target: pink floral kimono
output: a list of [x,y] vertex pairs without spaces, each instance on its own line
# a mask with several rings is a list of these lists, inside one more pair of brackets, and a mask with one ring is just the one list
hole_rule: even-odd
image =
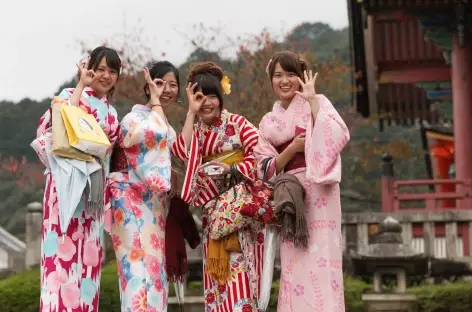
[[[260,135],[258,144],[254,150],[259,169],[264,158],[271,158],[268,167],[269,178],[275,178],[275,159],[281,146],[286,146],[295,136],[296,127],[306,128],[305,153],[305,164],[286,171],[295,175],[304,186],[306,191],[305,204],[305,213],[309,232],[308,249],[294,248],[293,243],[285,242],[281,243],[280,253],[282,269],[280,283],[280,292],[278,298],[278,312],[318,311],[323,312],[345,312],[343,287],[342,254],[341,213],[339,183],[341,179],[341,160],[340,153],[351,137],[344,122],[325,95],[318,95],[320,109],[314,125],[310,104],[297,94],[286,111],[279,102],[275,103],[271,112],[264,116],[260,124]],[[263,173],[259,170],[258,174],[261,178]]]
[[[41,283],[40,312],[98,312],[100,283],[103,252],[101,241],[104,227],[108,232],[111,225],[110,218],[110,202],[108,197],[104,196],[105,211],[109,215],[106,221],[104,216],[96,218],[88,214],[85,209],[86,201],[82,199],[78,206],[66,232],[65,236],[62,236],[59,222],[59,209],[56,184],[49,169],[49,163],[46,156],[46,146],[52,144],[51,130],[52,124],[52,109],[51,106],[41,118],[37,130],[37,137],[32,144],[40,159],[47,168],[43,208],[43,218],[41,244]],[[83,92],[80,100],[79,107],[94,115],[113,146],[117,138],[119,125],[116,111],[108,102],[106,97],[99,99],[91,88],[86,88]],[[75,90],[71,88],[63,90],[58,96],[68,101]],[[108,173],[111,151],[111,147],[106,156],[106,173]]]

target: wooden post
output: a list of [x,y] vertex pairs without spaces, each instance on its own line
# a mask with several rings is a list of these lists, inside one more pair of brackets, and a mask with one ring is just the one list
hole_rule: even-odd
[[[472,154],[472,142],[470,139],[472,128],[472,107],[471,103],[472,95],[472,36],[467,32],[463,34],[465,38],[454,37],[452,41],[452,60],[451,64],[452,74],[452,91],[454,122],[455,159],[456,179],[464,181],[472,179],[472,164],[471,160]],[[467,197],[459,201],[459,209],[472,209],[472,198]],[[459,189],[463,190],[464,186],[460,184]]]
[[381,180],[382,192],[382,212],[394,212],[394,196],[393,192],[394,176],[393,159],[391,155],[386,154],[382,157],[383,163],[383,172]]

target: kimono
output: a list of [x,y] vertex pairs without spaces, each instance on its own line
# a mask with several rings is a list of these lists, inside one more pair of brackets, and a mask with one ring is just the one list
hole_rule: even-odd
[[171,162],[169,146],[175,141],[176,133],[166,120],[146,106],[137,104],[133,107],[131,112],[124,117],[120,124],[121,129],[117,145],[122,148],[127,164],[127,168],[110,174],[110,183],[111,203],[114,219],[111,232],[114,249],[116,254],[121,303],[121,311],[126,312],[162,312],[167,311],[167,297],[168,285],[165,264],[165,241],[166,211],[168,204],[167,192],[170,190]]
[[[243,117],[223,110],[220,119],[212,125],[208,126],[200,120],[195,126],[190,148],[188,154],[182,134],[178,136],[173,148],[174,155],[188,164],[181,197],[192,206],[200,206],[217,195],[219,190],[215,182],[207,176],[198,168],[204,160],[224,153],[240,149],[244,149],[244,160],[236,165],[238,171],[248,179],[255,179],[253,147],[257,144],[258,132],[256,128]],[[238,231],[238,236],[241,247],[242,253],[230,252],[230,279],[224,283],[220,283],[212,278],[207,272],[206,268],[209,238],[208,215],[204,209],[202,218],[203,234],[204,289],[205,305],[205,312],[247,312],[256,311],[256,305],[259,288],[259,276],[262,269],[262,262],[264,235],[262,224],[255,222],[251,227]]]
[[[31,144],[46,167],[46,181],[43,206],[43,216],[41,250],[41,284],[40,311],[55,312],[79,312],[83,311],[94,312],[98,311],[100,281],[103,252],[102,246],[105,217],[94,218],[85,211],[86,200],[82,199],[77,208],[66,233],[62,236],[59,221],[59,208],[56,190],[56,184],[49,169],[49,163],[46,156],[45,146],[52,144],[51,130],[52,124],[52,107],[40,118],[36,140]],[[118,125],[117,112],[108,102],[106,97],[99,99],[91,88],[86,88],[82,94],[79,106],[94,116],[104,131],[112,145],[115,143],[118,133]],[[64,89],[58,96],[69,101],[75,89]],[[105,172],[107,177],[111,151],[110,147],[105,162]],[[104,196],[105,211],[109,211],[109,198]]]
[[[290,163],[285,167],[285,172],[294,174],[305,188],[305,216],[308,226],[309,236],[307,249],[295,248],[291,242],[282,242],[280,249],[281,267],[282,267],[277,311],[282,312],[315,311],[326,312],[345,312],[343,285],[342,254],[341,213],[339,181],[341,180],[341,152],[350,139],[349,131],[340,116],[326,97],[318,94],[320,108],[315,121],[313,119],[310,104],[301,97],[296,94],[286,111],[279,102],[275,103],[272,111],[264,116],[260,123],[260,135],[258,144],[254,150],[259,169],[264,159],[271,158],[267,168],[268,177],[272,179],[276,176],[275,157],[281,152],[280,148],[293,140],[298,127],[306,129],[305,150],[301,160]],[[258,176],[263,177],[263,171],[258,169]]]

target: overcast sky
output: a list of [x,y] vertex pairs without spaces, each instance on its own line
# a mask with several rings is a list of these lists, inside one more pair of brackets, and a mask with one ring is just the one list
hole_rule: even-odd
[[[60,85],[75,73],[75,64],[81,55],[78,42],[83,39],[92,45],[99,44],[102,40],[125,33],[137,34],[151,48],[154,55],[158,56],[165,52],[166,58],[177,65],[184,61],[193,48],[187,37],[195,37],[193,25],[201,22],[210,27],[224,28],[226,37],[234,38],[239,35],[258,33],[265,27],[274,33],[285,33],[301,22],[326,22],[336,29],[347,26],[347,4],[345,0],[297,0],[293,1],[271,0],[249,0],[227,1],[205,0],[198,1],[184,0],[81,0],[77,1],[65,0],[15,0],[3,5],[0,11],[0,37],[1,41],[0,58],[2,62],[0,73],[0,100],[4,99],[17,101],[25,97],[39,100],[52,95]],[[218,38],[220,43],[227,39]]]

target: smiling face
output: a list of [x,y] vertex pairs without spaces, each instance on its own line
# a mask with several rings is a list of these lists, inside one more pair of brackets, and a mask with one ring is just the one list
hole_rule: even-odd
[[161,78],[166,82],[165,87],[165,88],[160,98],[160,102],[163,108],[166,108],[175,103],[176,103],[178,94],[179,92],[179,88],[176,76],[175,75],[172,71],[171,71],[167,73]]
[[275,66],[274,73],[272,77],[272,86],[274,91],[280,98],[283,103],[290,103],[296,93],[294,92],[300,90],[300,84],[298,80],[298,77],[296,73],[287,71],[283,69],[279,62]]
[[100,98],[107,94],[116,84],[118,80],[118,73],[115,69],[108,67],[106,57],[103,57],[100,61],[98,65],[95,69],[95,73],[98,77],[96,81],[90,86],[95,92],[99,98]]
[[220,117],[221,111],[220,106],[220,102],[216,94],[207,94],[206,96],[207,98],[206,102],[205,102],[197,113],[197,116],[205,123],[209,125],[213,124]]

